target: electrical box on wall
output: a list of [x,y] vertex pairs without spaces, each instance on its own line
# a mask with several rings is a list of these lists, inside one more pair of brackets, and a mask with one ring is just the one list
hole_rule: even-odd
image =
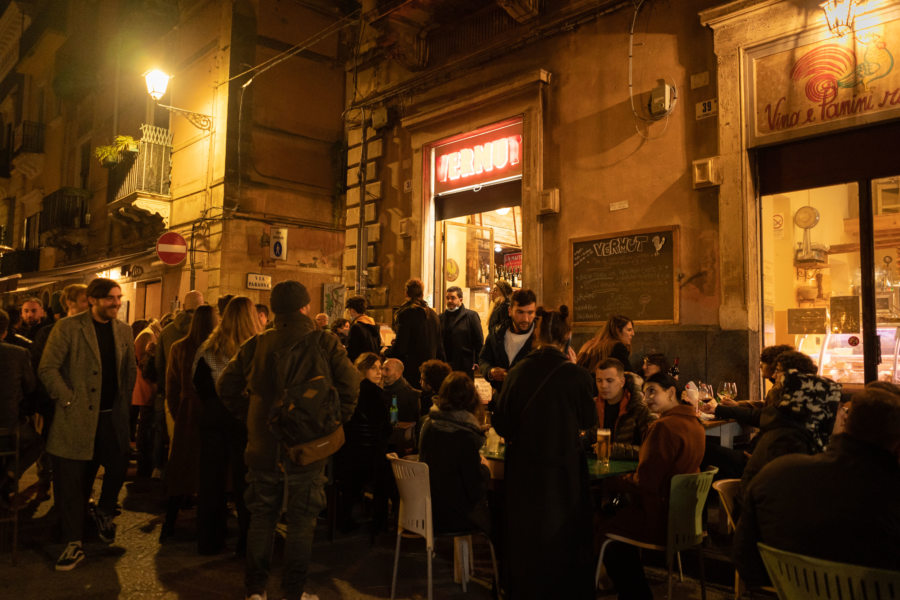
[[551,188],[540,192],[540,199],[539,214],[543,215],[550,214],[559,214],[559,188]]
[[658,85],[651,91],[649,103],[649,113],[655,118],[661,118],[669,114],[674,107],[676,96],[676,88],[659,79]]

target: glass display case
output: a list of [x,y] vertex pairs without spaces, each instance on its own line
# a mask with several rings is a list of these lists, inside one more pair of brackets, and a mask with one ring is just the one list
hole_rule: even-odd
[[[858,333],[829,333],[818,336],[803,336],[798,342],[798,348],[816,358],[811,352],[816,345],[812,339],[808,341],[804,338],[825,337],[818,354],[819,374],[841,383],[864,383],[862,335]],[[897,371],[898,353],[900,342],[900,328],[895,324],[881,324],[876,327],[877,334],[880,338],[881,354],[881,362],[878,368],[878,380],[900,383],[900,375]]]

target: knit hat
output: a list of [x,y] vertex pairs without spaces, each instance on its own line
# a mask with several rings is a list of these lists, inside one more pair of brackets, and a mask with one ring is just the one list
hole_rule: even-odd
[[311,300],[309,293],[303,284],[293,280],[288,280],[275,285],[271,293],[270,303],[272,311],[276,314],[287,314],[297,312],[302,308],[309,304]]

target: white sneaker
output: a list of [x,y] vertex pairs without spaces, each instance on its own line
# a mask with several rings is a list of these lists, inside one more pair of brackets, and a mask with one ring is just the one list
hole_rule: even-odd
[[60,571],[68,571],[74,569],[76,565],[82,561],[85,556],[80,542],[70,542],[59,557],[55,565],[55,570]]

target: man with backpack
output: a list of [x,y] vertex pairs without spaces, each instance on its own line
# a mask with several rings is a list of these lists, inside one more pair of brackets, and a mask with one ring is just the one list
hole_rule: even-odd
[[265,600],[275,527],[279,519],[286,492],[287,533],[285,543],[282,588],[286,600],[318,600],[318,596],[304,592],[316,518],[325,507],[324,472],[327,456],[337,450],[343,440],[341,424],[349,420],[355,409],[360,380],[337,336],[318,330],[309,315],[310,295],[303,285],[295,281],[284,281],[272,289],[270,305],[274,316],[274,327],[248,340],[227,366],[217,384],[219,396],[229,411],[247,423],[248,440],[245,458],[248,469],[247,506],[251,514],[246,553],[247,559],[245,582],[248,600]]

